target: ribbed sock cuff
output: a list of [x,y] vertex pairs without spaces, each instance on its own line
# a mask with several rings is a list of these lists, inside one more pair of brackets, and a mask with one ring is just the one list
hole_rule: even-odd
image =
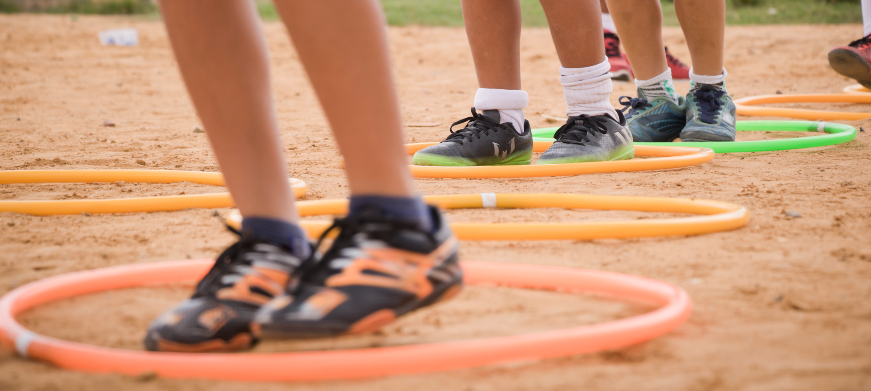
[[646,98],[650,99],[658,97],[664,97],[676,104],[679,102],[679,96],[676,94],[672,78],[672,72],[670,68],[666,68],[664,72],[650,79],[644,80],[635,79],[635,84],[638,89],[642,90]]
[[616,120],[618,118],[616,112],[609,102],[609,98],[613,89],[609,61],[605,58],[602,62],[594,66],[579,68],[570,68],[560,67],[560,81],[563,87],[565,100],[567,105],[566,115],[570,117],[582,115],[582,114],[591,116],[609,114]]
[[433,228],[433,224],[428,207],[420,196],[410,197],[402,197],[375,195],[351,195],[349,205],[349,215],[354,215],[360,213],[367,208],[372,207],[379,209],[383,216],[392,220],[411,222],[416,222],[422,230],[430,232]]
[[279,246],[284,246],[291,250],[292,254],[303,260],[307,259],[310,254],[311,249],[306,232],[302,228],[295,224],[283,220],[263,217],[244,217],[241,224],[241,232],[245,235],[250,235],[254,237]]
[[725,79],[728,74],[724,67],[720,75],[699,75],[694,72],[694,68],[690,68],[689,76],[691,81],[695,84],[716,84],[721,83],[725,84]]
[[524,124],[525,120],[524,116],[523,109],[527,107],[529,98],[527,92],[520,90],[486,89],[484,88],[479,88],[476,93],[474,100],[474,105],[477,111],[492,110],[499,110],[501,123],[511,123],[515,128],[518,134],[522,134],[524,130]]

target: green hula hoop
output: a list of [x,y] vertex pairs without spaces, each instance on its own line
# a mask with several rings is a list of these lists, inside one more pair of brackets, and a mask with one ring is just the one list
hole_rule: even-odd
[[[853,140],[857,134],[856,128],[848,125],[835,123],[810,121],[738,121],[735,128],[739,131],[785,131],[808,132],[825,132],[826,134],[818,136],[776,140],[769,140],[722,142],[682,142],[678,144],[670,142],[636,142],[635,145],[660,146],[674,146],[708,148],[712,149],[717,153],[757,152],[799,149],[825,146],[843,143]],[[536,129],[532,131],[533,141],[551,141],[558,127]]]

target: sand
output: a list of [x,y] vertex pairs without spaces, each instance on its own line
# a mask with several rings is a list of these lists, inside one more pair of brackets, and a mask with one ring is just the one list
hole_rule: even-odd
[[[867,131],[848,144],[793,151],[720,155],[705,165],[668,171],[500,180],[416,180],[423,194],[499,192],[531,193],[548,192],[709,198],[745,205],[753,215],[745,229],[699,236],[632,240],[521,242],[463,242],[462,258],[468,261],[493,261],[565,266],[621,272],[662,280],[686,288],[696,305],[691,319],[674,332],[645,344],[611,352],[422,375],[351,381],[292,384],[257,384],[85,374],[25,360],[0,347],[0,390],[216,390],[449,390],[871,390],[871,158]],[[161,22],[132,18],[17,15],[0,17],[0,169],[164,169],[218,171],[204,134],[192,133],[198,122],[180,79]],[[124,264],[213,257],[234,240],[220,220],[229,210],[193,210],[144,214],[40,217],[0,212],[0,294],[31,281],[68,272]],[[644,308],[578,296],[501,288],[471,287],[452,302],[415,313],[375,335],[304,343],[266,343],[258,351],[392,345],[518,333],[606,321],[643,312]],[[835,74],[827,65],[826,52],[859,36],[861,25],[730,27],[727,31],[726,61],[730,91],[734,97],[776,93],[838,93],[852,81]],[[388,29],[405,123],[439,123],[438,127],[409,127],[406,141],[435,141],[446,137],[448,124],[467,115],[477,85],[464,32],[456,28],[405,27]],[[289,174],[309,183],[308,200],[346,197],[348,191],[327,126],[282,26],[271,22],[264,26],[272,56],[275,95]],[[103,346],[139,349],[144,329],[151,319],[190,293],[190,285],[106,292],[48,305],[22,315],[19,320],[40,333]],[[565,108],[557,75],[558,60],[547,29],[524,29],[522,38],[523,84],[532,99],[527,114],[533,128],[558,125],[541,116],[559,116]],[[187,184],[122,184],[0,185],[0,199],[88,199],[215,192],[219,187]],[[649,213],[539,210],[449,212],[454,221],[565,221],[658,217]],[[99,46],[97,31],[119,27],[137,27],[142,43],[132,48]],[[674,55],[690,60],[680,29],[667,28],[664,39]],[[797,137],[796,133],[740,133],[739,140]],[[830,110],[869,111],[869,105],[796,105]],[[631,84],[616,84],[612,101],[635,92]],[[868,120],[844,123],[869,128]],[[798,212],[801,218],[786,217],[785,211]]]

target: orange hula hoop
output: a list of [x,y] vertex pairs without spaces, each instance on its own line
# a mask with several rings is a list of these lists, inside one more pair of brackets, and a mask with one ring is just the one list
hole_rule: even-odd
[[[477,166],[457,167],[409,165],[410,169],[413,176],[419,178],[503,178],[569,176],[598,173],[659,170],[688,167],[705,163],[714,158],[713,150],[705,148],[644,146],[636,145],[635,150],[636,156],[643,156],[654,157],[650,159],[634,159],[618,161],[577,163],[541,165],[491,166]],[[412,155],[419,150],[438,143],[422,143],[406,144],[406,153]],[[553,141],[533,141],[533,152],[544,152],[551,145]]]
[[871,113],[839,112],[784,108],[752,107],[756,105],[766,104],[799,103],[871,103],[871,95],[866,96],[851,94],[806,94],[802,95],[764,95],[748,97],[735,100],[738,115],[784,117],[811,120],[861,120],[871,118]]
[[93,346],[40,335],[26,329],[14,320],[17,314],[46,303],[89,293],[130,287],[191,281],[203,277],[213,260],[195,260],[126,265],[61,275],[33,282],[15,289],[0,300],[0,340],[17,351],[21,356],[52,363],[62,368],[86,372],[134,375],[153,372],[162,377],[252,381],[292,381],[360,378],[439,371],[503,363],[565,356],[618,348],[642,342],[667,333],[682,324],[690,315],[692,304],[685,290],[666,283],[639,277],[607,272],[558,267],[475,262],[463,264],[467,283],[479,285],[492,285],[601,295],[627,301],[651,303],[661,308],[638,316],[597,324],[510,336],[379,348],[258,354],[254,353],[173,353],[134,351]]

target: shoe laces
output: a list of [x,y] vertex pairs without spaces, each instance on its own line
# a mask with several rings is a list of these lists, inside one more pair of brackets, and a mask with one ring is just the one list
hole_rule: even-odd
[[687,66],[682,62],[675,57],[669,52],[667,47],[665,47],[665,52],[667,59],[669,65],[679,68],[686,68]]
[[871,46],[871,34],[868,35],[850,43],[848,46],[851,47],[858,48],[862,48],[867,46]]
[[607,57],[621,57],[621,53],[619,47],[619,37],[615,34],[608,32],[604,32],[605,44],[605,52]]
[[621,112],[624,112],[627,119],[631,118],[631,117],[644,111],[645,109],[653,107],[646,98],[634,98],[627,96],[621,96],[618,101],[618,102],[624,106],[621,110]]
[[[482,133],[488,137],[490,130],[495,133],[504,128],[503,126],[490,120],[490,119],[478,113],[474,107],[471,110],[472,116],[464,118],[453,123],[450,128],[451,134],[442,142],[453,142],[462,144],[466,141],[472,142],[475,138],[480,139]],[[457,131],[452,130],[454,126],[459,125],[467,122],[465,127]]]
[[[288,271],[304,262],[295,257],[285,248],[271,244],[261,240],[242,235],[239,241],[229,247],[218,257],[215,263],[206,275],[197,285],[193,298],[201,297],[214,296],[218,290],[231,286],[238,280],[238,276],[242,276],[251,272],[251,268],[255,262],[264,262],[287,265]],[[257,292],[266,295],[271,295],[271,292]],[[250,287],[254,292],[260,288]]]
[[603,134],[607,134],[607,128],[606,126],[607,120],[601,116],[595,116],[582,115],[574,117],[569,117],[567,123],[561,126],[553,136],[558,142],[581,145],[585,142],[590,142],[590,132],[597,132]]
[[715,124],[720,111],[723,106],[720,99],[725,93],[725,91],[720,89],[713,89],[713,92],[703,87],[694,91],[693,94],[696,98],[696,101],[700,110],[698,118],[703,122],[711,124]]
[[360,246],[362,242],[374,239],[386,242],[395,237],[398,230],[414,230],[422,233],[435,242],[435,240],[432,233],[420,231],[416,222],[412,221],[401,221],[385,218],[377,208],[366,208],[358,213],[341,218],[336,218],[333,222],[318,238],[315,248],[320,248],[324,240],[335,230],[339,232],[328,251],[316,261],[308,262],[299,269],[299,274],[307,281],[321,282],[341,268],[337,268],[332,265],[332,261],[347,254],[349,249]]

